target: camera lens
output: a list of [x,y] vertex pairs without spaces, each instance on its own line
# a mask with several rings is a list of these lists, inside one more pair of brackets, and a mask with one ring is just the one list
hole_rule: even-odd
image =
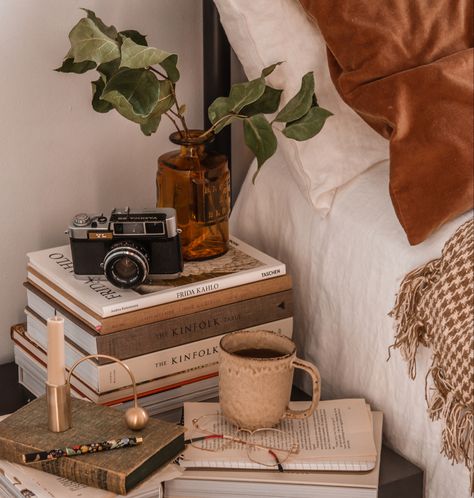
[[129,242],[121,242],[117,244],[114,244],[105,257],[103,267],[106,278],[114,285],[120,288],[133,288],[138,286],[144,282],[149,272],[148,256],[145,250],[136,244]]

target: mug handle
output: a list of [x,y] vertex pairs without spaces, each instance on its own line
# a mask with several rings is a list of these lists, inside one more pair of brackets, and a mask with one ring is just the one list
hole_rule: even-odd
[[293,362],[293,367],[305,370],[311,377],[313,386],[311,406],[305,410],[297,410],[287,409],[284,415],[284,418],[297,419],[308,418],[314,411],[316,409],[320,399],[321,391],[321,379],[319,371],[316,366],[306,361],[296,358]]

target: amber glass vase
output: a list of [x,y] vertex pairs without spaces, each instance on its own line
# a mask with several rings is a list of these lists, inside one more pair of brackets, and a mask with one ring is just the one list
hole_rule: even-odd
[[228,249],[229,230],[228,223],[230,208],[230,177],[226,156],[208,149],[209,140],[202,136],[202,130],[190,130],[187,138],[176,132],[169,137],[173,143],[180,145],[180,149],[163,154],[158,158],[157,187],[157,207],[172,207],[176,209],[178,226],[181,230],[181,240],[184,260],[199,260],[211,258],[224,254]]

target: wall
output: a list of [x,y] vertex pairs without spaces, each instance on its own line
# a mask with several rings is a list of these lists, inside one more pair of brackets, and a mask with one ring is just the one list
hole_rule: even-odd
[[58,67],[69,47],[67,36],[70,29],[83,15],[79,7],[92,9],[109,24],[113,24],[119,29],[135,29],[147,35],[149,44],[178,54],[182,77],[177,88],[182,101],[188,104],[188,123],[196,128],[202,125],[202,29],[201,4],[200,0],[141,0],[132,2],[124,0],[0,0],[0,58],[2,66],[0,80],[0,211],[2,215],[2,231],[0,245],[0,364],[13,358],[9,335],[10,325],[24,320],[25,292],[23,288],[27,252],[68,243],[64,231],[73,215],[81,211],[109,211],[115,206],[153,206],[155,201],[155,185],[156,157],[172,147],[167,138],[173,128],[164,120],[158,133],[151,137],[142,135],[137,125],[129,122],[113,111],[104,115],[94,112],[90,105],[90,81],[96,79],[95,72],[79,76],[54,72],[53,68]]

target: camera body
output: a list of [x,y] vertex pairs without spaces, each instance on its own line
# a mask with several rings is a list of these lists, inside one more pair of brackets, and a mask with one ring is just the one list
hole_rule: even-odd
[[109,218],[101,214],[76,214],[66,232],[69,236],[75,277],[79,279],[97,278],[109,280],[113,285],[122,288],[134,288],[152,278],[177,278],[183,270],[183,263],[179,233],[177,226],[175,209],[168,208],[132,210],[128,208],[113,210]]

